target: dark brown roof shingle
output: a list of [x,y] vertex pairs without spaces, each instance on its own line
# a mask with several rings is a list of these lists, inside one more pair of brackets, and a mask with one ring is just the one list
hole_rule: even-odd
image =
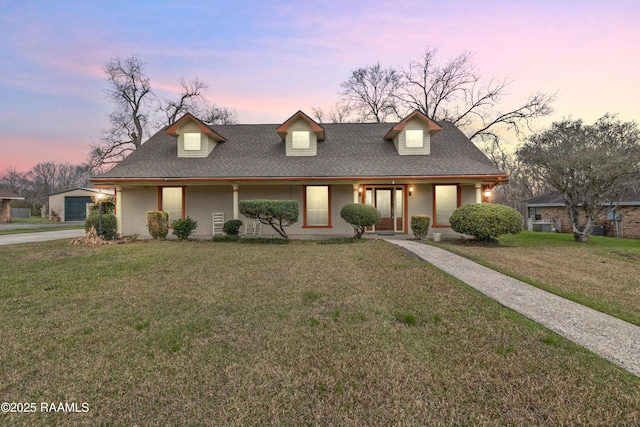
[[182,178],[347,178],[386,177],[503,175],[483,153],[452,124],[440,123],[442,130],[431,137],[431,155],[399,156],[392,141],[383,139],[393,124],[385,123],[321,124],[325,131],[325,140],[318,143],[317,156],[305,157],[286,157],[284,143],[276,131],[278,125],[227,125],[211,126],[214,130],[225,138],[226,142],[218,144],[207,158],[177,158],[177,139],[161,129],[138,149],[109,171],[95,178],[101,179]]

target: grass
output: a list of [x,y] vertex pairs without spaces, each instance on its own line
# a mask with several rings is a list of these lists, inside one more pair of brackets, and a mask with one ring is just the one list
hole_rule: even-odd
[[548,291],[640,326],[640,244],[638,240],[592,236],[588,243],[576,243],[570,234],[522,232],[516,235],[501,236],[499,244],[484,245],[449,241],[438,245],[494,269]]
[[99,247],[75,247],[61,241],[0,247],[0,340],[0,398],[12,402],[88,402],[88,413],[0,414],[1,425],[112,425],[533,425],[628,425],[640,423],[640,379],[503,307],[390,244],[380,241],[326,245],[304,242],[270,246],[212,242],[149,242]]

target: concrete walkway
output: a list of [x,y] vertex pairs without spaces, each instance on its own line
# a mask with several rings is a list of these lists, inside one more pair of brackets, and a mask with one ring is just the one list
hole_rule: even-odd
[[86,233],[84,229],[72,229],[70,230],[49,231],[43,232],[22,233],[16,234],[0,235],[0,245],[7,245],[24,243],[39,242],[62,239],[70,239],[82,236]]
[[480,265],[465,258],[431,245],[405,240],[384,238],[389,242],[407,250],[481,292],[504,306],[521,314],[581,346],[603,357],[640,377],[640,327],[560,297]]

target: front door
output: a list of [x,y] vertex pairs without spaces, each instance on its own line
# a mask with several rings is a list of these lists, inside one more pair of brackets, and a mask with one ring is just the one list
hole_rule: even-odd
[[393,189],[386,189],[379,188],[375,190],[376,198],[376,207],[380,214],[381,220],[376,226],[376,231],[394,231],[394,214],[393,193]]

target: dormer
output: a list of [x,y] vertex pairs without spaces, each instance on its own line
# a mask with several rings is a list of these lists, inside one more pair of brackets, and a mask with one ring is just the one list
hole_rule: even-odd
[[227,140],[211,129],[205,124],[191,114],[187,113],[167,129],[166,133],[177,138],[177,152],[179,158],[206,158],[213,150],[219,142],[224,142]]
[[324,140],[324,129],[317,123],[304,113],[299,111],[277,128],[277,132],[285,143],[286,156],[317,156],[317,143]]
[[399,155],[430,155],[430,137],[442,129],[439,125],[417,110],[416,110],[392,128],[384,138],[393,142]]

